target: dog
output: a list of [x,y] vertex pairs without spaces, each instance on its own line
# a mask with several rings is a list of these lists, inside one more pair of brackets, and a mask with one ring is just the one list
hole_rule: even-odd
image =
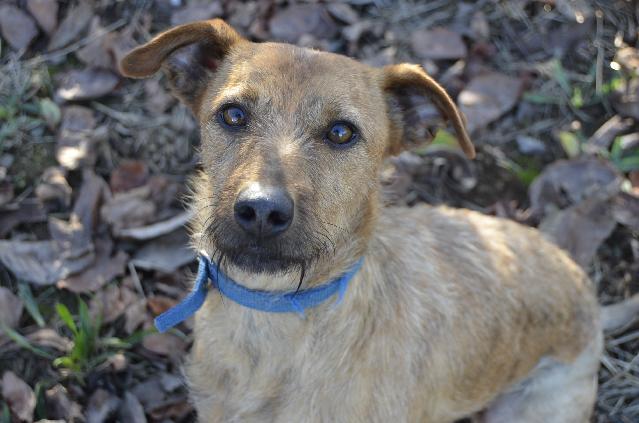
[[421,205],[410,208],[381,206],[379,173],[386,158],[422,141],[414,108],[417,101],[430,100],[455,129],[462,150],[472,159],[475,153],[459,111],[444,89],[417,65],[402,64],[373,68],[344,56],[280,43],[253,43],[219,19],[183,24],[160,34],[127,54],[120,63],[123,75],[144,79],[164,68],[174,94],[189,107],[201,126],[201,170],[193,183],[193,242],[244,295],[306,295],[348,275],[339,293],[299,312],[268,312],[226,298],[224,290],[209,293],[195,317],[193,348],[184,371],[201,422],[450,422],[469,417],[478,422],[587,422],[596,397],[598,364],[602,349],[600,311],[590,280],[565,252],[544,239],[535,229],[467,210]]

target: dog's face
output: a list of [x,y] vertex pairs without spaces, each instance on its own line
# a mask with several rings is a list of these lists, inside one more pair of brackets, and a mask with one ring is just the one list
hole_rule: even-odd
[[361,254],[371,231],[378,205],[378,175],[383,159],[407,142],[417,142],[414,118],[410,112],[416,96],[432,96],[435,103],[453,122],[468,155],[474,154],[457,111],[443,90],[418,67],[404,64],[377,70],[343,56],[305,49],[285,44],[247,42],[220,20],[214,20],[181,26],[166,32],[130,53],[122,62],[123,73],[136,77],[147,77],[163,67],[167,70],[174,92],[189,106],[200,121],[203,171],[195,188],[194,200],[202,238],[208,242],[206,251],[250,272],[284,272],[294,267],[303,269],[319,258],[328,258],[346,248],[349,254]]

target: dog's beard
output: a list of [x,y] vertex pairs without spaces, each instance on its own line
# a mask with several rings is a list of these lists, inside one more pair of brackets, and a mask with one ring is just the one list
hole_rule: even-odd
[[204,240],[213,254],[212,258],[220,267],[225,268],[229,265],[250,273],[287,274],[299,275],[298,289],[302,283],[306,270],[315,262],[321,259],[328,259],[335,254],[336,245],[330,233],[325,230],[310,230],[310,225],[297,225],[306,229],[291,228],[283,236],[270,239],[256,240],[248,237],[232,223],[225,222],[221,219],[217,219],[215,223],[209,224],[203,232]]

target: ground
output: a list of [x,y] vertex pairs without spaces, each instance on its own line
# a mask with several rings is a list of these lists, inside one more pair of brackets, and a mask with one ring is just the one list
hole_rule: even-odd
[[[162,75],[147,81],[129,81],[120,75],[115,64],[129,49],[169,26],[210,17],[223,17],[245,36],[257,41],[273,39],[345,54],[377,66],[401,62],[418,63],[444,85],[463,111],[479,154],[472,162],[460,155],[452,132],[427,103],[414,110],[430,139],[390,160],[381,177],[387,203],[408,206],[421,202],[467,207],[537,227],[566,250],[589,272],[603,304],[619,303],[639,292],[639,29],[639,6],[633,1],[535,0],[458,2],[403,0],[347,0],[342,2],[149,0],[113,1],[4,0],[0,8],[0,422],[63,419],[69,421],[191,422],[195,416],[182,386],[180,364],[191,343],[189,322],[165,336],[153,332],[151,318],[176,303],[189,288],[195,257],[186,245],[184,196],[189,176],[198,170],[198,130],[189,112],[166,93]],[[633,422],[639,420],[639,325],[622,318],[623,324],[606,333],[606,352],[601,369],[595,422]]]

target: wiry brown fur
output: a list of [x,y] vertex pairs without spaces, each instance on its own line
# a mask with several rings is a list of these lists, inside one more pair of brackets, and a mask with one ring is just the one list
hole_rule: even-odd
[[[418,67],[403,64],[376,70],[345,57],[276,43],[255,44],[242,39],[219,19],[171,30],[132,52],[122,64],[124,74],[147,77],[163,65],[171,72],[186,68],[193,78],[172,79],[174,90],[192,109],[201,123],[203,170],[194,183],[194,245],[214,258],[232,278],[253,289],[286,290],[317,285],[338,276],[363,255],[365,261],[338,307],[330,301],[308,311],[305,320],[294,314],[272,314],[246,309],[212,292],[196,317],[195,342],[186,372],[201,421],[278,422],[346,421],[447,422],[485,410],[475,418],[490,422],[585,422],[591,412],[601,340],[599,310],[587,276],[563,252],[543,239],[536,231],[508,221],[444,207],[381,208],[377,175],[384,159],[403,144],[415,142],[403,116],[413,94],[429,96],[452,122],[469,157],[475,154],[457,110],[443,90]],[[260,245],[244,236],[233,220],[233,204],[239,192],[252,182],[286,188],[295,201],[295,216],[290,228],[279,238]],[[322,136],[332,122],[344,118],[356,124],[362,139],[342,150],[328,145]],[[217,117],[221,105],[240,104],[247,110],[249,125],[239,131],[221,127]],[[208,48],[215,63],[206,62]]]

